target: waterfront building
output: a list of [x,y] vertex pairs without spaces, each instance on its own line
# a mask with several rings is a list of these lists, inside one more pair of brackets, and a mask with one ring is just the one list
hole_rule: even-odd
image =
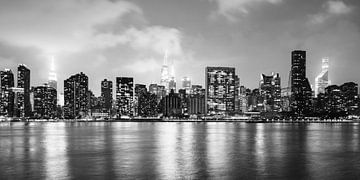
[[327,58],[323,58],[322,61],[322,68],[321,72],[315,79],[315,96],[316,98],[319,93],[323,93],[325,92],[325,88],[330,85],[329,74],[329,59]]
[[311,88],[308,78],[306,78],[306,51],[298,50],[294,50],[296,51],[292,51],[291,55],[291,110],[293,114],[294,115],[299,117],[304,116],[306,116],[310,114],[312,105],[311,104],[312,91]]
[[34,87],[33,90],[33,98],[34,106],[33,117],[36,118],[45,118],[43,119],[55,118],[57,113],[57,92],[55,88],[48,86],[50,85],[44,84],[46,85]]
[[256,88],[256,89],[251,90],[247,91],[247,93],[248,111],[253,112],[260,112],[263,108],[263,99],[260,94],[260,90]]
[[116,95],[117,111],[119,116],[130,116],[128,117],[134,116],[134,81],[132,77],[117,77],[116,80]]
[[73,75],[64,81],[64,118],[68,119],[79,118],[83,118],[87,115],[89,110],[88,91],[88,77],[82,72],[77,74]]
[[134,104],[134,110],[135,116],[138,116],[139,111],[139,107],[140,101],[139,97],[143,94],[147,93],[147,90],[146,85],[142,84],[135,84],[135,89]]
[[149,92],[142,92],[144,93],[139,93],[138,100],[138,106],[137,115],[141,117],[157,117],[158,115],[158,106],[157,95]]
[[105,112],[109,113],[112,108],[113,96],[113,85],[112,81],[105,79],[102,81],[101,82],[101,107],[103,112]]
[[31,112],[30,93],[30,70],[26,65],[22,64],[20,64],[17,69],[18,71],[17,87],[19,88],[23,88],[23,93],[20,93],[16,96],[18,96],[18,100],[17,103],[18,111],[14,113],[16,117],[29,117],[31,116]]
[[251,90],[246,88],[247,87],[241,86],[240,87],[239,96],[240,112],[243,113],[247,112],[248,110],[248,96],[251,92]]
[[260,88],[260,95],[262,96],[263,102],[262,102],[264,109],[261,111],[276,111],[276,112],[280,111],[281,107],[281,81],[279,73],[272,73],[272,75],[268,76],[264,74],[261,75],[260,85],[259,90]]
[[325,109],[326,114],[331,117],[341,116],[345,115],[345,111],[344,100],[343,94],[339,86],[335,85],[331,85],[325,88],[325,98],[326,102]]
[[344,117],[348,115],[355,115],[358,113],[359,107],[358,88],[358,84],[351,82],[347,82],[340,86],[336,85],[331,85],[325,88],[325,93],[319,93],[316,99],[315,112],[318,116],[325,117],[335,118]]
[[162,112],[164,117],[180,117],[182,112],[181,105],[181,99],[178,94],[174,93],[174,92],[172,89],[169,94],[164,97],[161,101]]
[[13,113],[14,107],[14,96],[12,91],[11,88],[13,88],[15,83],[14,80],[14,75],[10,69],[5,69],[4,71],[0,71],[1,83],[1,88],[0,111],[0,115],[10,117],[12,117],[14,112]]
[[205,106],[205,97],[206,96],[197,94],[195,95],[190,95],[188,102],[188,111],[189,115],[194,115],[199,116],[206,115]]
[[241,112],[241,108],[240,110],[241,105],[240,96],[240,79],[236,74],[235,77],[235,102],[234,100],[235,104],[235,108],[234,113],[236,114],[240,114]]
[[206,112],[213,115],[218,114],[224,115],[233,114],[235,110],[235,68],[229,67],[206,67],[205,74],[205,86]]
[[340,89],[343,95],[343,100],[345,111],[347,114],[354,115],[359,108],[359,103],[358,88],[358,84],[353,82],[347,82],[340,86]]

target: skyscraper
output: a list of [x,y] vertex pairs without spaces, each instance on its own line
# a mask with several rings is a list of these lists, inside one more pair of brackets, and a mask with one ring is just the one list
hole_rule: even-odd
[[157,97],[157,102],[159,103],[162,98],[166,96],[166,93],[165,86],[160,85],[156,84],[150,84],[149,87],[149,91],[151,94],[155,94]]
[[[139,105],[141,100],[145,100],[144,98],[140,99],[140,96],[144,95],[144,97],[147,93],[147,90],[146,85],[142,84],[135,84],[135,88],[134,103],[134,115],[137,116],[139,115],[139,110],[140,112]],[[156,98],[156,95],[155,96]]]
[[101,107],[103,111],[108,112],[110,111],[112,107],[113,95],[113,85],[112,81],[110,81],[106,79],[104,79],[101,83]]
[[30,70],[26,65],[22,64],[21,63],[18,67],[18,74],[17,87],[19,88],[23,88],[23,92],[25,92],[18,95],[18,108],[21,110],[19,111],[25,113],[23,114],[17,114],[17,116],[25,117],[29,117],[31,116],[31,112],[30,93]]
[[328,76],[329,64],[329,59],[327,58],[323,58],[322,61],[322,70],[320,74],[315,78],[315,97],[316,95],[316,98],[319,93],[323,93],[325,92],[325,88],[330,85],[330,81]]
[[229,67],[206,67],[205,76],[205,87],[206,111],[209,114],[220,114],[224,115],[233,113],[235,110],[235,68]]
[[55,71],[55,60],[53,55],[51,58],[50,70],[48,80],[48,85],[56,90],[57,90],[57,75]]
[[352,115],[354,114],[357,109],[358,111],[359,105],[358,88],[358,84],[353,82],[347,82],[340,86],[340,88],[343,94],[343,99],[345,110],[348,114]]
[[176,84],[175,71],[174,64],[174,60],[172,60],[171,63],[170,69],[170,73],[169,86],[168,90],[167,94],[168,93],[172,90],[175,92],[176,92]]
[[311,100],[312,92],[311,87],[309,81],[306,77],[306,51],[298,50],[296,50],[291,53],[292,57],[291,68],[291,110],[294,114],[296,116],[306,116],[309,112],[310,114]]
[[88,97],[88,78],[85,74],[81,72],[81,73],[73,75],[64,81],[64,117],[67,119],[77,118],[81,118],[85,117],[88,113],[89,104]]
[[261,75],[260,86],[259,88],[262,101],[263,109],[263,111],[279,111],[281,106],[281,81],[279,73],[272,73],[272,75],[268,76],[264,74]]
[[40,86],[34,87],[33,91],[34,101],[34,117],[37,118],[55,118],[56,114],[57,100],[57,93],[56,89],[53,88],[48,85],[42,85],[44,86]]
[[1,83],[1,90],[0,109],[0,115],[11,117],[13,116],[14,104],[14,96],[12,91],[11,88],[13,88],[15,83],[14,82],[14,75],[10,69],[5,69],[4,71],[0,71]]
[[121,116],[128,116],[130,117],[134,115],[134,82],[132,77],[117,77],[116,80],[116,98],[118,115]]
[[162,106],[161,104],[163,115],[163,116],[168,117],[179,117],[182,115],[181,109],[182,111],[181,104],[181,99],[177,93],[174,93],[174,92],[172,89],[169,94],[164,97],[161,101]]
[[169,89],[170,75],[168,64],[168,57],[167,50],[165,53],[163,65],[161,69],[161,76],[160,85],[164,86],[166,91],[170,90]]
[[182,83],[182,88],[185,89],[187,94],[190,94],[191,88],[191,79],[188,77],[184,77],[181,79]]

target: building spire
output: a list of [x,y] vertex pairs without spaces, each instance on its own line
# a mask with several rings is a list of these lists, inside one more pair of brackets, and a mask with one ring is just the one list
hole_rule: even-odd
[[50,65],[49,78],[48,76],[49,81],[57,81],[57,74],[55,72],[55,59],[54,55],[51,55],[50,60]]

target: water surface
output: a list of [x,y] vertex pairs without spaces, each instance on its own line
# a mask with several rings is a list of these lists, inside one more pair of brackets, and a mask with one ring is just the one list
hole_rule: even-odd
[[23,123],[0,123],[0,179],[7,179],[173,179],[317,179],[360,179],[359,124],[354,123],[338,124],[251,124],[241,123],[220,123],[212,122],[208,123],[136,122],[120,122],[38,123],[34,122],[27,125]]

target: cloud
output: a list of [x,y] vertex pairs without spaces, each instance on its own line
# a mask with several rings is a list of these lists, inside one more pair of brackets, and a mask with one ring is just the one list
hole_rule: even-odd
[[351,10],[352,9],[343,2],[341,1],[328,1],[326,7],[327,5],[327,10],[329,14],[346,14],[350,12]]
[[[137,50],[150,50],[163,55],[165,48],[174,55],[179,55],[182,53],[181,42],[181,33],[178,29],[161,26],[144,26],[139,28],[121,24],[121,19],[133,14],[144,24],[144,19],[137,17],[142,14],[142,10],[139,7],[132,3],[124,1],[118,1],[112,2],[108,1],[78,0],[63,0],[59,1],[51,0],[36,0],[32,1],[20,0],[5,0],[0,7],[0,38],[15,45],[22,46],[30,46],[40,48],[47,54],[55,54],[65,52],[77,52],[97,48],[104,48],[113,47],[119,45],[128,45]],[[117,30],[99,31],[98,27],[104,24],[115,24],[123,27]]]
[[126,65],[125,68],[133,72],[138,73],[148,73],[157,70],[161,67],[161,65],[158,60],[157,60],[153,58],[148,58],[150,59],[143,59],[137,60],[131,64]]
[[109,2],[111,1],[77,0],[34,0],[30,1],[24,0],[5,0],[1,2],[0,11],[0,38],[16,45],[27,46],[34,46],[42,49],[48,53],[54,53],[62,51],[79,51],[88,43],[88,39],[94,32],[94,26],[101,23],[115,20],[120,17],[130,13],[142,13],[140,9],[135,4],[124,1]]
[[351,12],[352,10],[352,8],[344,3],[343,1],[327,1],[327,2],[323,4],[323,7],[324,11],[310,16],[310,22],[313,24],[319,24],[323,23],[327,20],[333,17],[347,14]]
[[282,2],[282,0],[210,0],[211,2],[215,1],[216,2],[218,7],[217,12],[217,14],[221,15],[225,17],[230,21],[232,21],[232,22],[237,20],[236,15],[239,14],[248,14],[248,9],[250,5],[257,3],[264,3],[277,4]]
[[154,52],[158,54],[163,55],[166,50],[168,51],[170,55],[179,56],[183,55],[183,50],[181,44],[182,37],[182,33],[178,29],[165,27],[161,26],[151,26],[144,28],[140,29],[132,27],[127,29],[120,33],[116,34],[112,34],[104,33],[95,35],[89,44],[89,46],[100,48],[113,47],[119,45],[128,45],[134,49],[134,50],[141,51],[145,50]]

